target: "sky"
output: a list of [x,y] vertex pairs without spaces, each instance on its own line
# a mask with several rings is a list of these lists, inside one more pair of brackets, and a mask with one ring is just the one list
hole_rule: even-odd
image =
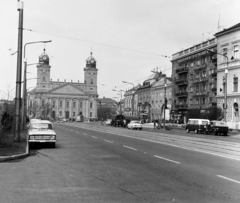
[[[218,24],[221,29],[230,27],[240,22],[240,0],[124,0],[24,0],[23,44],[37,41],[52,40],[51,43],[44,44],[40,43],[27,45],[26,50],[27,64],[36,64],[44,48],[50,57],[51,77],[53,81],[63,81],[84,82],[84,68],[91,51],[97,62],[98,76],[98,90],[99,98],[106,97],[120,99],[119,93],[111,89],[127,91],[132,85],[121,82],[126,81],[135,85],[140,84],[151,75],[153,70],[157,70],[171,76],[171,58],[173,54],[210,38],[218,31]],[[0,99],[5,98],[9,95],[14,98],[15,94],[17,55],[18,35],[19,12],[17,10],[17,0],[11,0],[5,1],[1,0],[0,24],[2,28],[0,34],[0,60],[1,64],[0,81]],[[38,77],[36,65],[28,65],[27,70],[27,88],[32,89],[36,84],[36,79],[29,79]]]

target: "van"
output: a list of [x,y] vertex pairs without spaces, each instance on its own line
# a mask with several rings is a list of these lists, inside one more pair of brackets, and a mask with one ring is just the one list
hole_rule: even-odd
[[186,126],[186,130],[188,134],[190,131],[194,131],[197,135],[197,133],[201,133],[206,131],[206,126],[210,124],[210,120],[206,119],[189,119],[187,124]]

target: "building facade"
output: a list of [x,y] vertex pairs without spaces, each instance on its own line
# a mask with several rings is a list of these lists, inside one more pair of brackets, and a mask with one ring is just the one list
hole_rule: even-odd
[[217,65],[216,54],[212,56],[208,50],[217,50],[217,42],[216,37],[212,39],[208,40],[177,53],[173,54],[172,61],[172,108],[171,115],[172,119],[186,123],[187,119],[190,117],[197,117],[213,119],[214,115],[216,115],[216,110],[217,72]]
[[[234,129],[240,129],[239,109],[240,103],[239,81],[240,69],[240,23],[229,28],[219,32],[215,34],[218,44],[216,52],[217,52],[217,59],[218,63],[217,68],[217,104],[219,108],[226,108],[226,119],[228,126]],[[225,105],[225,99],[227,100],[226,105]]]
[[37,82],[36,87],[28,93],[28,111],[27,111],[30,118],[34,117],[37,118],[50,118],[54,119],[63,118],[72,118],[78,115],[82,115],[86,119],[93,119],[97,117],[97,100],[98,96],[97,91],[97,76],[98,70],[96,67],[96,60],[92,56],[92,52],[86,61],[86,66],[84,69],[84,83],[74,82],[67,82],[53,81],[50,79],[51,73],[51,67],[49,64],[50,60],[44,49],[44,51],[39,57],[39,65],[37,65]]
[[[172,99],[172,79],[168,77],[164,76],[165,77],[160,78],[157,82],[152,85],[151,90],[151,119],[154,120],[162,120],[165,116],[165,120],[169,120],[170,119],[170,115]],[[165,114],[164,116],[164,112],[165,110]],[[166,104],[166,109],[165,107]]]

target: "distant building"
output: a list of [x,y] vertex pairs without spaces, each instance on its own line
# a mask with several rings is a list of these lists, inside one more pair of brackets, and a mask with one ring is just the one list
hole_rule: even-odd
[[173,54],[172,59],[172,109],[171,113],[172,119],[181,121],[186,122],[189,117],[196,117],[216,119],[216,106],[217,102],[216,98],[217,88],[217,64],[216,55],[212,56],[206,49],[217,50],[217,42],[216,38],[213,38],[186,49],[177,53]]
[[[224,98],[225,92],[223,83],[227,83],[227,90],[226,94],[227,98],[226,113],[226,119],[228,124],[231,128],[235,128],[240,129],[239,107],[240,103],[240,90],[239,86],[240,66],[240,23],[239,23],[229,28],[215,34],[218,44],[216,52],[220,54],[217,54],[218,65],[217,66],[217,104],[220,108],[224,109],[224,103],[225,99]],[[225,78],[225,71],[227,71],[227,78]]]
[[[152,85],[151,90],[151,119],[154,120],[160,120],[164,118],[164,109],[165,111],[165,120],[169,120],[170,118],[171,105],[172,101],[171,99],[172,97],[172,80],[170,77],[166,77],[166,75],[162,75],[165,77],[162,77]],[[166,107],[165,109],[165,105],[166,103]]]
[[98,117],[99,119],[104,118],[104,119],[111,118],[111,117],[114,113],[115,115],[117,111],[117,101],[114,100],[110,98],[106,98],[104,97],[102,98],[98,98],[97,109],[98,113]]
[[[84,83],[74,82],[68,82],[52,81],[50,78],[51,67],[49,64],[49,56],[45,52],[45,48],[44,51],[39,57],[39,65],[37,65],[37,83],[36,88],[28,92],[28,113],[30,117],[39,117],[48,118],[50,117],[54,119],[63,118],[70,118],[75,117],[78,115],[83,115],[85,119],[92,119],[97,117],[97,100],[98,96],[97,91],[97,76],[98,70],[96,67],[96,61],[91,54],[86,61],[86,66],[84,69]],[[78,74],[77,72],[73,74]]]

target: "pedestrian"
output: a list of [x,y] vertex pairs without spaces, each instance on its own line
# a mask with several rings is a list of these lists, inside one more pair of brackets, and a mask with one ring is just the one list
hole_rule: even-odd
[[156,129],[156,122],[157,121],[153,120],[154,125],[154,129]]
[[102,117],[101,122],[102,126],[103,124],[104,119]]

